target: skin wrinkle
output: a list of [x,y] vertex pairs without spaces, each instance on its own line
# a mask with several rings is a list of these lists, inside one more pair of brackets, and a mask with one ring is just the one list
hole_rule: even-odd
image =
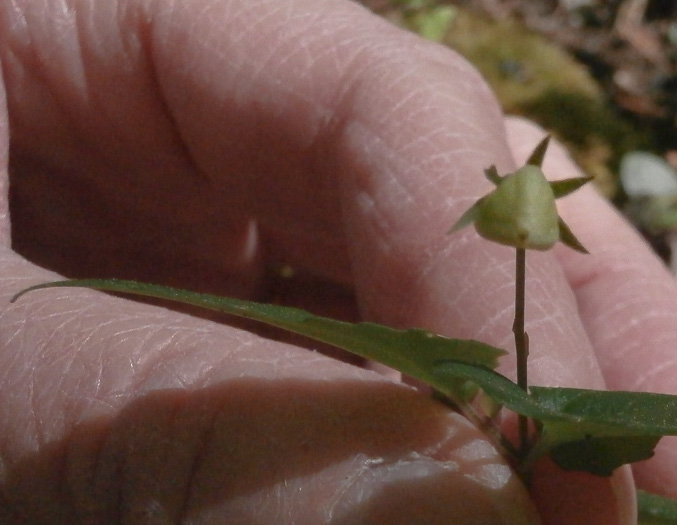
[[[7,17],[11,17],[11,21],[8,25],[8,32],[13,35],[19,34],[21,32],[18,28],[24,29],[23,34],[28,34],[25,30],[27,23],[24,11],[19,5],[19,0],[8,0],[6,3],[7,8],[3,13],[7,13]],[[24,42],[24,44],[28,44],[30,42]]]
[[[535,326],[548,325],[551,333],[561,334],[562,338],[570,337],[570,334],[581,333],[581,328],[580,324],[576,322],[576,316],[561,307],[562,303],[557,301],[540,286],[541,281],[537,278],[533,282],[536,286],[536,290],[534,294],[538,299],[529,304],[529,311],[530,325]],[[555,344],[551,337],[546,340],[542,340],[540,344],[547,345]],[[586,340],[579,344],[589,344]],[[573,298],[569,304],[574,304]],[[553,305],[560,305],[554,309]]]
[[[31,403],[33,407],[34,413],[36,415],[35,422],[40,425],[41,418],[39,414],[42,413],[36,407],[36,399],[33,395],[31,398]],[[48,431],[42,428],[38,428],[39,435],[44,436],[40,439],[42,443],[49,438],[45,437],[48,433]],[[59,321],[60,330],[65,330],[65,333],[70,333],[69,329],[63,328],[63,324]],[[85,334],[85,339],[89,339],[93,334],[89,332]],[[58,348],[60,345],[54,343],[52,339],[51,344],[52,347]],[[36,385],[36,376],[33,376],[31,384]],[[55,377],[61,378],[66,377],[63,375],[59,375]],[[61,388],[57,386],[56,391],[61,391]],[[96,382],[100,388],[100,385],[98,378]],[[68,364],[67,368],[71,368],[73,366]],[[89,307],[85,305],[85,310],[89,309]],[[47,345],[42,345],[43,349],[47,347]],[[37,381],[43,384],[44,386],[44,381]],[[77,315],[73,317],[76,319],[79,317]],[[58,330],[52,333],[59,333],[59,330]],[[79,346],[78,343],[75,343],[76,346]],[[33,392],[36,390],[32,389],[31,391]],[[86,398],[90,396],[89,395],[84,397]],[[86,305],[89,303],[83,303]],[[114,340],[114,335],[112,337]]]
[[[627,311],[632,311],[632,304],[625,300],[624,302],[612,304],[609,304],[609,309],[597,320],[598,324],[602,324],[608,322],[609,318],[615,317]],[[632,328],[632,326],[637,324],[637,317],[633,315],[633,317],[630,321],[630,326],[626,326],[626,328]],[[620,291],[623,292],[622,284]]]
[[[185,160],[189,172],[204,180],[209,180],[207,176],[197,160],[195,153],[190,147],[177,122],[171,106],[167,100],[166,94],[159,80],[156,63],[153,59],[153,42],[151,37],[147,36],[146,27],[149,23],[148,8],[139,10],[143,13],[138,17],[142,20],[141,27],[141,35],[133,40],[135,46],[125,45],[125,50],[130,58],[135,55],[127,48],[132,47],[134,52],[144,56],[144,60],[149,77],[150,91],[156,94],[161,110],[170,122],[177,147],[181,155]],[[129,9],[119,9],[125,12]],[[167,0],[167,4],[174,3]]]
[[[323,523],[335,523],[336,515],[336,506],[340,503],[342,495],[342,488],[352,483],[355,478],[360,476],[366,471],[383,461],[382,458],[376,458],[370,457],[365,454],[359,454],[352,459],[330,468],[326,478],[330,481],[337,480],[336,489],[332,491],[332,485],[324,481],[310,489],[305,478],[296,478],[289,481],[285,480],[283,486],[278,485],[278,498],[282,499],[283,507],[286,511],[289,518],[286,522],[294,523],[299,521],[298,508],[306,507],[318,499],[328,500],[325,510],[321,512],[317,521]],[[290,504],[292,499],[296,502],[295,508]],[[273,522],[268,518],[265,522]],[[325,485],[321,488],[316,486]]]
[[[426,113],[439,114],[439,108],[452,105],[457,103],[457,99],[448,94],[449,101],[437,99],[448,97],[441,97],[439,91],[434,98],[427,95],[434,89],[434,85],[417,85],[413,90],[408,90],[401,97],[390,102],[389,111],[376,116],[375,124],[386,129],[397,129],[397,126],[388,126],[390,120],[396,123],[407,122],[418,122],[425,118]],[[418,145],[433,142],[437,139],[434,126],[427,126],[421,133],[415,134],[413,138],[407,137],[405,141],[400,144],[395,140],[390,141],[395,152],[399,152]],[[431,100],[427,106],[417,106],[416,112],[412,116],[409,104],[410,100]],[[413,78],[409,75],[404,75],[399,78],[393,79],[391,83],[396,86],[402,83],[407,83]],[[439,120],[438,130],[450,129],[448,119]],[[443,136],[453,140],[459,134],[442,131]],[[405,119],[399,116],[401,112],[406,112]],[[458,156],[458,152],[454,151],[451,156]],[[404,158],[398,158],[399,161],[404,162]],[[458,120],[452,113],[451,117]],[[411,68],[412,74],[416,68]],[[433,150],[433,154],[438,152]]]
[[[455,312],[459,315],[467,308],[463,305],[467,304],[469,294],[472,295],[474,285],[471,280],[457,280],[457,292],[453,297],[449,299],[450,304]],[[445,252],[441,255],[440,260],[453,260],[457,253],[463,253],[464,250],[463,245],[466,243],[454,243],[449,245],[445,248]],[[489,272],[490,275],[494,275],[494,272]],[[498,271],[502,267],[496,267]]]
[[[498,325],[510,326],[511,318],[513,314],[513,291],[514,283],[510,283],[510,277],[501,278],[498,287],[493,289],[490,295],[479,296],[476,292],[476,282],[494,281],[497,275],[504,275],[503,269],[507,269],[505,263],[499,266],[487,265],[486,269],[479,272],[476,279],[467,279],[459,281],[465,283],[459,291],[454,300],[455,307],[454,311],[459,312],[470,309],[468,305],[472,305],[473,312],[472,317],[478,316],[483,311],[490,311],[494,313],[489,317],[484,316],[481,324],[474,327],[472,333],[464,333],[464,337],[475,337],[480,338],[486,333],[496,332],[493,328]],[[503,303],[503,307],[497,307],[498,303]],[[507,347],[511,349],[511,342]]]
[[[591,257],[596,261],[594,265],[586,265],[582,267],[587,271],[572,273],[568,277],[571,288],[576,292],[580,289],[584,289],[592,282],[603,276],[610,275],[619,269],[618,265],[625,257],[623,251],[619,251],[617,247],[601,246],[596,246],[595,250],[586,256]],[[609,236],[613,238],[614,234],[613,230],[609,230]],[[567,206],[566,199],[562,204],[563,208]],[[575,221],[575,219],[567,219],[567,223]],[[578,191],[587,191],[585,187]]]
[[635,383],[628,386],[628,390],[647,391],[656,391],[655,389],[651,390],[651,384],[655,382],[659,384],[668,383],[670,379],[674,380],[674,371],[677,367],[677,358],[673,358],[656,364],[656,366],[648,368],[647,370],[643,371],[642,375],[636,379]]
[[[457,427],[449,425],[444,436],[436,443],[432,443],[421,452],[421,456],[442,460],[448,459],[446,451],[450,450],[456,450],[456,446],[453,439],[457,438],[459,431]],[[462,457],[460,453],[458,457]]]
[[[363,478],[370,476],[373,477],[378,470],[388,470],[386,477],[393,482],[397,482],[399,478],[403,478],[407,476],[419,477],[428,476],[435,471],[443,470],[458,471],[458,465],[453,461],[446,461],[441,463],[423,462],[417,458],[416,463],[402,460],[397,463],[392,465],[386,464],[364,469],[360,476],[353,479],[353,486],[360,482],[362,486],[369,486]],[[473,473],[467,473],[462,476],[472,482],[480,485],[495,484],[500,477],[494,476],[489,480],[485,480],[482,472],[485,466],[475,466]],[[367,493],[362,493],[359,499],[366,499],[370,495]],[[346,487],[349,490],[353,487]]]
[[[315,68],[327,69],[326,56],[330,56],[331,71],[335,73],[342,70],[337,55],[338,50],[334,47],[324,47],[314,41],[323,39],[322,33],[310,33],[304,29],[302,33],[291,37],[297,39],[298,45],[291,46],[287,55],[280,58],[276,57],[273,67],[263,69],[271,78],[279,78],[280,70],[288,69],[289,65],[306,64],[297,70],[297,78],[311,84],[311,92],[317,93],[327,88],[321,84],[316,83],[316,78],[312,73]],[[304,28],[323,25],[325,21],[319,12],[312,15],[306,15],[306,19],[310,16],[311,20],[297,25]],[[335,91],[327,98],[332,101],[330,106],[335,107],[337,98]],[[313,105],[313,98],[306,96],[306,102]],[[328,105],[320,108],[325,112],[330,114]],[[283,24],[281,28],[284,31],[288,24]],[[303,55],[303,60],[298,60],[298,55]],[[320,53],[315,52],[320,49]]]
[[[58,73],[61,74],[63,69],[61,66],[59,69],[58,67]],[[63,96],[62,98],[62,107],[63,105]],[[57,83],[58,86],[62,85],[59,83]],[[68,135],[68,133],[67,133],[64,135]]]
[[[180,372],[183,368],[182,363],[188,356],[178,354],[175,359],[177,363],[175,367],[177,376],[181,378],[182,383],[190,385],[209,384],[218,380],[214,373],[219,361],[215,363],[210,360],[205,360],[204,366],[196,369],[188,376]],[[237,331],[228,335],[230,344],[226,345],[224,339],[224,349],[222,355],[223,359],[232,359],[238,355],[246,355],[248,348],[254,347],[255,339],[253,341],[246,332]],[[208,334],[204,334],[203,338],[206,347],[207,342],[211,339]],[[195,342],[189,346],[199,348],[202,344]],[[196,352],[192,352],[190,356],[200,356],[199,350]],[[160,372],[159,367],[154,367],[153,373]],[[183,348],[188,345],[182,341],[180,347]],[[252,359],[247,359],[247,365],[251,365]],[[173,363],[171,359],[167,364],[172,367]]]
[[[298,39],[299,45],[292,46],[283,54],[284,48],[271,48],[267,57],[263,57],[257,71],[251,77],[251,82],[256,82],[258,76],[268,79],[273,82],[277,82],[283,72],[283,76],[292,75],[300,80],[302,79],[307,81],[309,77],[312,77],[311,70],[311,65],[314,61],[309,50],[311,43],[303,39]],[[287,85],[281,82],[280,86],[289,96],[300,97],[303,102],[308,103],[313,99],[309,96],[298,92],[293,85]],[[296,59],[297,55],[303,55],[305,59],[300,67]],[[286,20],[278,20],[282,33]],[[295,65],[297,67],[290,67],[290,63]]]
[[203,432],[198,441],[199,445],[196,447],[190,467],[187,474],[185,484],[186,490],[178,513],[179,523],[183,523],[190,516],[191,502],[195,499],[194,490],[198,486],[194,481],[201,467],[208,458],[207,452],[209,444],[214,438],[216,415],[210,421]]
[[[604,344],[608,347],[613,347],[618,342],[622,341],[630,336],[634,330],[632,326],[636,324],[636,318],[633,318],[622,327],[618,329],[617,333],[612,335],[610,334],[605,338],[600,338],[600,342]],[[621,348],[613,352],[613,358],[623,358],[630,350],[630,348],[627,344],[622,346],[628,346],[628,348]],[[609,321],[617,316],[611,317],[605,315],[600,317],[600,325],[604,325],[603,321]],[[622,308],[620,313],[626,310],[626,308]]]
[[[9,180],[6,171],[8,156],[8,143],[9,145],[7,120],[4,116],[6,113],[5,97],[4,90],[0,89],[0,195],[7,195],[9,191]],[[9,215],[9,203],[7,199],[0,198],[0,248],[8,248],[11,243],[11,227]],[[1,57],[0,58],[0,85],[3,85],[2,71],[3,69]],[[0,322],[2,319],[2,315],[0,311]]]
[[[426,113],[432,108],[420,106],[416,112],[412,113],[408,110],[412,102],[420,98],[424,98],[425,92],[428,88],[426,85],[425,90],[422,86],[419,90],[413,90],[408,92],[400,98],[392,101],[392,105],[388,114],[383,116],[384,122],[377,122],[377,124],[387,126],[384,119],[393,120],[397,120],[396,116],[405,111],[409,122],[417,122],[423,120]],[[410,150],[428,142],[435,133],[435,130],[431,130],[429,135],[414,137],[413,141],[401,145],[402,149],[398,147],[394,150],[398,156],[403,160],[411,156],[406,154]],[[401,77],[393,79],[394,85],[410,83],[412,75],[403,73]]]
[[[166,387],[171,388],[176,380],[183,386],[205,383],[205,379],[210,377],[209,371],[215,366],[211,359],[201,359],[202,354],[199,350],[203,340],[205,345],[213,337],[209,334],[197,334],[193,332],[185,333],[185,326],[167,329],[158,324],[158,328],[148,334],[154,338],[145,342],[149,347],[157,349],[157,353],[160,358],[147,359],[143,373],[136,375],[133,387],[134,391],[146,392]],[[223,353],[223,358],[227,359],[243,350],[243,344],[230,332],[223,342],[226,349]],[[197,364],[202,363],[201,366],[185,367],[185,362],[188,358]],[[140,355],[144,353],[141,348]]]
[[[510,326],[510,320],[514,314],[514,308],[512,304],[506,304],[503,309],[495,309],[492,316],[486,318],[481,327],[475,330],[474,336],[481,340],[488,333],[497,333],[497,327]],[[497,293],[509,287],[505,286],[504,287],[497,289]],[[512,341],[512,338],[506,335],[507,341]],[[511,344],[506,346],[510,348]],[[529,326],[532,324],[529,321]]]
[[30,407],[30,412],[33,417],[32,434],[33,450],[37,450],[50,441],[44,437],[46,433],[40,415],[39,404],[37,400],[36,389],[36,384],[35,377],[31,377],[26,394],[28,407]]
[[[441,171],[443,167],[449,165],[453,157],[445,152],[441,152],[432,154],[418,165],[418,169],[423,173],[433,172],[432,173]],[[428,195],[431,191],[436,191],[436,181],[431,178],[423,177],[421,181],[421,192]],[[453,209],[457,202],[463,201],[454,191],[447,200],[446,198],[441,209],[448,210]],[[468,202],[470,202],[471,197],[468,197]],[[427,209],[425,213],[430,213]]]
[[364,501],[365,497],[364,491],[360,490],[358,496],[349,497],[350,492],[355,490],[356,486],[363,481],[364,478],[373,474],[374,469],[382,468],[383,458],[372,458],[364,457],[364,459],[360,458],[353,459],[353,463],[359,461],[361,464],[359,468],[355,470],[340,483],[332,496],[329,500],[328,510],[326,516],[332,520],[338,517],[337,508],[344,500],[350,500]]
[[[266,13],[265,17],[257,21],[266,27],[266,32],[262,33],[257,29],[258,25],[250,22],[259,18],[248,11],[241,12],[241,18],[248,23],[232,24],[243,29],[243,33],[238,36],[232,37],[228,51],[223,51],[223,58],[228,60],[230,69],[235,57],[240,56],[254,66],[248,68],[248,82],[253,82],[259,77],[274,80],[276,84],[289,86],[289,93],[295,96],[299,93],[293,86],[304,79],[317,77],[310,72],[319,60],[316,54],[312,56],[309,50],[315,43],[305,38],[289,38],[289,28],[297,25],[290,25],[289,16],[279,14],[283,7],[289,3],[279,5],[278,12],[265,10],[258,8],[251,11],[258,13],[262,10]],[[261,49],[271,49],[269,56],[249,56],[238,51],[238,47],[245,49],[251,46],[249,41],[246,46],[238,46],[238,41],[249,39],[253,34],[266,39],[266,46],[257,46]],[[270,35],[269,18],[275,20],[273,32],[284,36],[285,41],[295,41],[293,46],[284,45],[282,49],[289,47],[286,55],[280,56],[280,46],[269,46]],[[286,65],[291,62],[298,65],[298,60],[292,60],[302,51],[306,51],[306,58],[302,67],[296,66],[290,71]],[[280,77],[292,76],[295,81],[287,83],[279,83]],[[320,86],[332,86],[336,84],[331,82],[321,82]],[[322,19],[318,17],[318,22],[322,23]],[[321,112],[326,114],[326,107]],[[327,107],[335,105],[331,102]],[[293,8],[288,5],[288,11]],[[322,50],[326,52],[324,45]],[[329,101],[334,97],[330,96]]]
[[[58,1],[50,5],[58,8],[39,15],[51,18],[55,22],[53,27],[59,32],[47,35],[43,33],[39,35],[42,39],[46,36],[57,41],[59,45],[49,46],[37,46],[37,50],[44,49],[46,54],[39,56],[43,66],[54,63],[59,63],[67,72],[64,78],[71,80],[69,90],[83,93],[87,92],[82,42],[80,38],[80,33],[77,29],[78,25],[75,16],[81,11],[73,8],[64,0],[60,6]],[[44,24],[34,24],[29,23],[27,27],[35,26],[44,28]]]
[[[17,379],[24,377],[27,381],[29,388],[27,393],[28,403],[32,408],[33,418],[33,424],[36,425],[35,435],[37,436],[39,443],[44,443],[48,441],[51,434],[43,427],[42,422],[41,413],[37,408],[36,385],[38,382],[32,368],[25,368],[17,375]],[[49,338],[47,342],[40,344],[37,348],[36,358],[40,361],[44,360],[43,353],[49,342]],[[58,381],[56,387],[58,392]],[[60,381],[59,376],[56,380]],[[11,369],[7,371],[12,372]]]
[[[75,10],[67,7],[64,1],[60,7],[58,2],[54,2],[48,6],[44,3],[36,3],[32,9],[28,3],[22,10],[27,22],[24,27],[31,34],[26,43],[30,42],[30,49],[37,51],[36,57],[46,77],[53,78],[52,73],[56,72],[63,81],[54,85],[58,93],[62,108],[67,106],[66,102],[74,92],[84,92],[86,86],[81,44],[78,32],[73,30],[76,26],[74,20]],[[60,45],[41,45],[39,43],[54,39]],[[56,20],[54,24],[45,24],[41,22],[46,18]],[[50,6],[58,7],[54,10],[47,11]],[[62,74],[63,70],[68,71],[67,75]],[[32,29],[43,28],[37,32]],[[65,45],[68,41],[71,45]]]
[[[452,457],[444,456],[446,460],[441,463],[434,463],[429,460],[438,456],[439,446],[419,453],[413,453],[410,457],[392,462],[383,458],[370,459],[366,457],[360,468],[352,475],[346,478],[335,494],[335,502],[331,508],[331,517],[338,517],[339,513],[336,508],[350,491],[359,491],[358,500],[368,499],[369,493],[360,487],[368,486],[364,479],[374,476],[377,471],[388,470],[385,478],[395,482],[408,470],[415,470],[419,473],[413,475],[421,477],[429,475],[435,469],[449,469],[460,472],[459,465],[453,458],[460,457],[471,462],[471,468],[463,473],[463,477],[498,491],[513,481],[506,466],[499,476],[493,467],[497,456],[496,450],[491,446],[476,439],[467,440],[462,432],[450,430],[442,442],[445,447],[454,451]],[[450,417],[458,420],[462,427],[467,427],[468,423],[457,414],[450,414]],[[487,469],[492,470],[494,475],[488,475]]]
[[[671,374],[670,369],[662,365],[658,365],[663,373],[656,373],[656,369],[642,370],[634,374],[625,374],[630,377],[624,378],[623,389],[630,390],[657,392],[661,392],[671,394],[674,392],[672,386],[674,383],[674,367]],[[602,357],[599,361],[607,367],[612,369],[618,360],[630,359],[644,351],[643,345],[633,345],[626,348],[621,352],[617,352],[616,356]],[[673,362],[668,355],[666,362]],[[664,378],[666,381],[659,381]],[[655,386],[657,385],[666,385],[664,386]],[[662,363],[659,359],[657,362]]]
[[[127,337],[117,337],[117,332],[110,335],[112,354],[116,354],[116,347],[122,349],[131,347],[138,350],[122,361],[128,362],[131,366],[109,366],[114,363],[107,363],[106,368],[121,371],[107,377],[109,385],[104,392],[109,395],[118,392],[124,392],[125,390],[142,391],[142,387],[157,367],[162,366],[166,356],[171,360],[171,352],[167,351],[171,344],[172,334],[162,334],[159,326],[154,330],[145,329],[139,332],[140,338],[134,340]],[[147,352],[150,348],[154,349],[153,353]],[[130,370],[134,374],[127,374]]]
[[[652,315],[648,312],[641,316],[633,315],[631,319],[622,324],[615,333],[608,333],[606,338],[600,338],[600,344],[607,348],[616,348],[614,351],[609,353],[607,357],[602,357],[602,359],[610,360],[623,359],[629,354],[634,353],[636,346],[642,343],[644,339],[638,331],[645,333],[647,326],[651,326],[650,320],[652,319]],[[637,312],[636,305],[629,304],[619,304],[615,306],[609,306],[609,312],[599,316],[596,324],[600,327],[604,326],[612,319],[616,319],[619,317],[626,318],[623,312],[630,311]],[[666,313],[664,316],[659,316],[653,317],[654,320],[662,317],[669,321],[672,316]],[[629,344],[625,341],[636,341],[635,344]],[[624,344],[617,344],[623,342]]]
[[[105,355],[116,356],[118,347],[122,349],[128,346],[142,349],[147,346],[153,332],[149,333],[141,327],[126,329],[125,324],[137,322],[132,318],[119,318],[92,325],[92,329],[83,332],[84,336],[81,340],[74,342],[74,347],[87,347],[90,341],[101,349],[94,360],[95,367],[103,372],[107,369],[113,370],[117,368],[110,362],[106,363]],[[129,388],[129,380],[123,381],[121,385],[118,380],[113,380],[110,376],[104,381],[105,374],[96,375],[97,392],[111,393]],[[136,356],[121,357],[122,362],[128,362]],[[140,338],[131,338],[130,334],[139,334]],[[92,318],[98,318],[97,312],[92,312]],[[136,371],[141,371],[137,360]],[[144,356],[143,350],[137,355]],[[117,374],[121,378],[127,374]],[[110,385],[105,388],[104,383],[108,383]],[[86,319],[82,325],[86,325]],[[135,341],[132,345],[129,341]]]

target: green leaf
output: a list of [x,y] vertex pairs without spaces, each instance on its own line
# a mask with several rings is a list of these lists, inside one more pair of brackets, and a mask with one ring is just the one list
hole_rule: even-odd
[[589,253],[588,251],[575,236],[569,227],[564,221],[561,217],[558,217],[558,221],[559,237],[561,242],[566,245],[575,250],[585,254]]
[[588,434],[584,439],[565,442],[553,448],[550,452],[551,458],[561,467],[566,470],[585,471],[601,476],[610,476],[615,469],[624,464],[648,459],[653,456],[653,451],[661,436],[627,436],[598,438]]
[[462,215],[453,226],[449,229],[447,233],[450,234],[460,230],[468,226],[473,223],[476,219],[480,208],[485,198],[485,196],[476,202],[467,210]]
[[486,178],[496,186],[499,186],[503,179],[498,173],[497,168],[493,165],[488,168],[484,170]]
[[677,501],[640,490],[637,491],[638,514],[638,525],[677,525]]
[[607,391],[561,388],[531,387],[531,396],[541,407],[564,417],[543,421],[543,440],[539,446],[550,451],[552,457],[560,467],[570,470],[582,470],[598,475],[605,476],[621,465],[650,458],[659,439],[665,435],[677,435],[677,396],[639,392]]
[[[640,392],[591,390],[585,389],[540,387],[535,386],[530,388],[532,398],[544,409],[578,419],[584,424],[592,427],[602,425],[605,429],[599,432],[609,436],[628,435],[677,435],[677,396],[672,395]],[[577,435],[584,436],[590,432],[581,425],[574,430]]]
[[554,181],[549,182],[551,188],[556,199],[569,195],[580,188],[587,183],[594,179],[591,176],[572,178]]
[[547,409],[535,400],[511,380],[489,368],[450,360],[440,360],[435,367],[438,375],[449,378],[462,379],[475,383],[488,395],[501,404],[513,411],[523,415],[536,419],[559,418],[558,413]]
[[343,349],[354,354],[376,361],[398,370],[431,386],[454,401],[461,396],[460,390],[464,382],[450,382],[448,377],[437,374],[435,365],[441,360],[452,360],[494,368],[499,357],[507,352],[476,341],[445,338],[428,331],[417,329],[399,330],[372,323],[349,323],[313,315],[301,309],[222,297],[133,281],[117,280],[84,279],[54,282],[37,285],[24,290],[15,296],[12,301],[31,291],[54,287],[84,287],[113,292],[121,292],[175,301],[222,312],[276,326]]
[[571,470],[581,470],[602,476],[610,475],[613,470],[621,465],[649,458],[660,437],[666,435],[677,435],[677,396],[637,392],[588,390],[584,389],[531,387],[529,395],[508,379],[492,370],[456,362],[445,362],[438,365],[439,374],[475,382],[484,392],[509,409],[538,421],[542,428],[541,438],[527,459],[527,466],[541,456],[548,453],[561,468]]
[[526,162],[526,165],[530,165],[535,166],[541,168],[542,164],[551,136],[547,135],[536,147]]

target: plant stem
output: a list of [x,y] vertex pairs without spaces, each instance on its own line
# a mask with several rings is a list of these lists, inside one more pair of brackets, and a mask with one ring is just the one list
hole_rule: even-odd
[[[526,249],[522,248],[516,248],[516,274],[515,297],[515,315],[513,327],[515,342],[517,362],[517,383],[519,387],[528,392],[527,369],[527,362],[529,351],[529,342],[528,335],[525,331],[525,305]],[[527,452],[529,446],[528,429],[528,420],[526,416],[520,415],[518,419],[519,443],[520,441],[519,449],[523,454]]]
[[456,403],[452,402],[452,407],[456,409],[477,428],[481,430],[491,441],[500,454],[509,461],[519,461],[523,455],[520,450],[517,450],[511,442],[504,436],[491,418],[480,415],[471,403]]

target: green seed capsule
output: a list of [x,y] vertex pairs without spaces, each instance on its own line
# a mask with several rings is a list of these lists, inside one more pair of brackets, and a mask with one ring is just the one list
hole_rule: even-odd
[[553,192],[550,185],[545,178],[540,168],[530,165],[526,165],[515,172],[503,178],[496,189],[482,200],[476,211],[475,226],[478,233],[483,237],[495,242],[515,247],[542,250],[549,250],[559,239],[558,215]]
[[480,199],[462,215],[448,233],[455,232],[473,223],[479,235],[492,241],[522,249],[548,250],[559,241],[579,252],[587,253],[587,251],[574,235],[558,214],[555,203],[555,199],[568,195],[591,180],[591,177],[580,177],[551,182],[547,181],[541,169],[542,162],[549,142],[549,136],[540,142],[529,158],[525,166],[513,173],[502,177],[493,166],[485,170],[486,177],[497,186],[495,190]]

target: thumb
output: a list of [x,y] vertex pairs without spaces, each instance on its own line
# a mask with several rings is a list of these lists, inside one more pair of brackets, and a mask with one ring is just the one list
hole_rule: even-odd
[[532,523],[535,519],[526,491],[499,455],[470,423],[415,391],[353,367],[307,351],[203,320],[87,290],[50,290],[23,297],[17,304],[6,306],[11,292],[36,281],[55,277],[3,249],[0,253],[3,310],[0,316],[0,440],[4,466],[2,519],[3,523],[134,522],[151,516],[171,522],[194,519],[208,523],[274,523],[283,515],[292,523],[352,523],[366,520],[381,523]]

